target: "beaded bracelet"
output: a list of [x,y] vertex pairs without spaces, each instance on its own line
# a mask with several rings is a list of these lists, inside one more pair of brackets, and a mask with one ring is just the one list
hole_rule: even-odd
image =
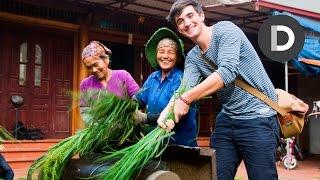
[[178,98],[183,101],[183,102],[189,106],[190,106],[190,102],[181,96]]

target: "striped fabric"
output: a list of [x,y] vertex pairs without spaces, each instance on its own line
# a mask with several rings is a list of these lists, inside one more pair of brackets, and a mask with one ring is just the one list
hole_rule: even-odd
[[260,117],[268,117],[276,114],[277,113],[257,98],[249,94],[245,91],[235,86],[233,82],[236,77],[240,77],[275,101],[276,99],[275,89],[264,68],[261,61],[252,45],[240,28],[228,21],[221,21],[214,25],[213,28],[212,41],[207,51],[202,54],[199,46],[195,46],[187,55],[185,62],[185,65],[183,81],[188,87],[194,87],[198,83],[200,78],[204,79],[210,75],[215,70],[202,59],[206,58],[217,66],[216,72],[220,75],[226,87],[217,92],[223,107],[222,112],[228,115],[232,118],[245,119],[250,119]]

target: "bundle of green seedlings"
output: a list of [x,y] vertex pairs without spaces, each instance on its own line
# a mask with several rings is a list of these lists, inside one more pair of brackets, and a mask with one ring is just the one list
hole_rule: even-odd
[[109,93],[99,93],[99,99],[92,98],[91,107],[88,112],[92,122],[83,130],[78,132],[74,135],[62,141],[47,151],[45,155],[35,161],[29,169],[27,179],[32,179],[36,177],[35,179],[61,179],[65,168],[73,156],[79,154],[84,156],[97,149],[106,149],[110,148],[112,142],[117,142],[117,146],[121,144],[127,139],[134,139],[133,134],[135,130],[133,115],[139,106],[135,101],[123,99],[121,99]]
[[[154,159],[160,157],[165,150],[169,142],[169,140],[174,133],[175,132],[169,132],[162,128],[157,127],[137,142],[137,143],[118,151],[115,151],[110,154],[98,157],[96,161],[99,162],[103,162],[116,159],[117,161],[106,170],[97,175],[97,179],[109,180],[113,179],[122,180],[129,180],[134,179],[134,176],[139,175],[144,167],[145,167]],[[173,109],[171,109],[166,116],[165,121],[174,121]],[[182,86],[175,94],[174,99],[177,99],[182,93],[186,91],[186,86]]]
[[8,132],[5,128],[0,125],[0,140],[15,140],[15,139],[12,135],[12,134]]
[[157,127],[152,131],[145,136],[135,144],[131,146],[125,148],[118,151],[115,151],[109,155],[105,156],[98,157],[97,162],[104,162],[110,160],[116,159],[120,159],[108,169],[97,175],[98,179],[108,180],[112,179],[127,180],[133,179],[135,175],[140,173],[142,169],[150,163],[150,160],[161,156],[161,155],[165,150],[168,144],[170,138],[175,132],[168,132],[164,129]]

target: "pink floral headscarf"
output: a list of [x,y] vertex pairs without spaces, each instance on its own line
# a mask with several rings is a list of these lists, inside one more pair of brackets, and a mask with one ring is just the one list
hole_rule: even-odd
[[112,54],[111,50],[101,43],[102,42],[96,41],[92,41],[83,49],[82,54],[82,60],[88,57],[95,56],[110,56]]

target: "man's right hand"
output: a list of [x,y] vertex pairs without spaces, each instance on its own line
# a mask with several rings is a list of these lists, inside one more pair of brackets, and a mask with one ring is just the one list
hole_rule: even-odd
[[159,127],[163,128],[164,129],[168,132],[169,132],[174,128],[175,124],[173,120],[171,119],[166,119],[168,115],[169,111],[168,109],[170,109],[170,105],[167,105],[169,106],[165,108],[161,113],[157,121]]
[[175,124],[173,120],[171,119],[165,119],[167,120],[161,119],[161,114],[157,121],[159,127],[163,128],[164,129],[168,132],[172,132],[170,131],[174,128]]
[[157,120],[158,126],[164,129],[166,128],[165,121],[167,119],[165,119],[167,115],[167,111],[164,109],[160,114],[159,118]]

